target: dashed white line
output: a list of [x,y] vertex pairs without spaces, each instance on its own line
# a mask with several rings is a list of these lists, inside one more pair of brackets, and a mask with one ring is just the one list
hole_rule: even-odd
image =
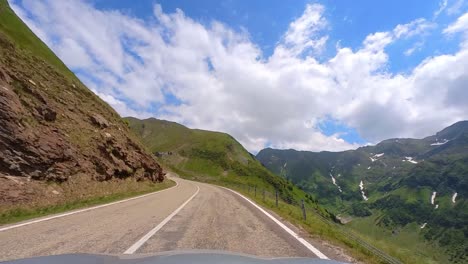
[[78,210],[65,213],[56,215],[50,217],[42,218],[14,225],[8,226],[1,228],[0,227],[0,232],[20,227],[29,225],[46,221],[54,219],[72,215],[89,211],[109,206],[126,202],[133,200],[138,199],[151,195],[172,189],[178,187],[178,183],[176,180],[176,185],[172,187],[162,190],[146,194],[139,196],[126,199],[106,204],[96,206],[88,208]]
[[136,252],[141,246],[155,234],[168,222],[181,210],[198,194],[200,189],[198,185],[197,186],[197,191],[187,200],[178,208],[167,217],[154,228],[151,230],[139,240],[124,252],[123,254],[132,254]]
[[313,253],[318,257],[321,259],[329,259],[328,257],[312,245],[307,241],[301,237],[295,232],[285,225],[280,221],[273,216],[255,203],[243,195],[233,190],[220,186],[220,187],[230,191],[238,195],[247,201],[263,213],[277,224],[283,229],[297,240]]

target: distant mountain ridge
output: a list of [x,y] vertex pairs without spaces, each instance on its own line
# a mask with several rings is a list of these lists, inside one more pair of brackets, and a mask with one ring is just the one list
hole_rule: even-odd
[[374,146],[361,147],[355,150],[339,152],[315,152],[288,150],[263,149],[255,157],[271,171],[288,179],[307,192],[313,195],[324,205],[335,212],[354,217],[357,222],[361,218],[376,217],[375,224],[393,230],[397,230],[411,223],[421,226],[421,235],[428,241],[436,241],[447,249],[453,257],[468,251],[468,245],[460,241],[468,241],[468,204],[466,200],[468,196],[468,121],[460,121],[431,136],[420,139],[387,139]]

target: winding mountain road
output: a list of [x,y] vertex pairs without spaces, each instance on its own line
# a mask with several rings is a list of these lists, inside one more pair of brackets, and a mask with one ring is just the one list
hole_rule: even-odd
[[52,216],[7,226],[0,226],[0,261],[35,256],[70,253],[131,254],[143,254],[174,250],[204,249],[229,251],[266,257],[316,257],[327,258],[322,253],[281,223],[238,194],[224,188],[177,178],[173,178],[178,184],[174,187],[138,198],[126,200],[97,208],[64,215]]

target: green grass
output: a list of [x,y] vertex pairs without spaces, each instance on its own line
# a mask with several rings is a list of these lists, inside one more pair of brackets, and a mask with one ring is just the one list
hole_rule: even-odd
[[171,187],[175,185],[175,182],[171,180],[166,180],[162,183],[147,183],[142,190],[136,191],[114,193],[109,195],[99,196],[83,199],[76,199],[59,204],[44,207],[30,208],[16,208],[8,210],[0,214],[0,224],[8,224],[35,218],[64,212],[76,209],[79,209],[112,202],[153,192]]
[[9,6],[7,0],[0,0],[0,31],[4,33],[9,37],[11,42],[15,44],[18,48],[25,50],[43,59],[52,65],[64,75],[76,79],[75,75],[71,72],[59,58],[48,48],[46,44],[39,39],[27,26],[24,22],[20,20]]
[[421,230],[418,224],[410,224],[400,229],[395,234],[386,228],[379,227],[375,223],[380,216],[379,214],[373,214],[372,216],[364,218],[356,218],[348,224],[350,228],[358,232],[360,237],[361,237],[366,241],[378,247],[392,255],[397,257],[405,263],[447,263],[448,261],[445,255],[440,254],[440,249],[422,240],[420,234]]

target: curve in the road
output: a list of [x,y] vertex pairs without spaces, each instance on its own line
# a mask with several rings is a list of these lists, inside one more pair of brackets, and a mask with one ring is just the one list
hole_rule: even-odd
[[157,252],[172,250],[208,249],[229,251],[265,257],[325,257],[320,251],[312,250],[296,232],[289,232],[287,227],[271,214],[239,194],[211,185],[176,178],[177,186],[158,192],[103,205],[30,221],[0,228],[0,261],[35,256],[74,253],[114,254],[131,253],[151,254]]

